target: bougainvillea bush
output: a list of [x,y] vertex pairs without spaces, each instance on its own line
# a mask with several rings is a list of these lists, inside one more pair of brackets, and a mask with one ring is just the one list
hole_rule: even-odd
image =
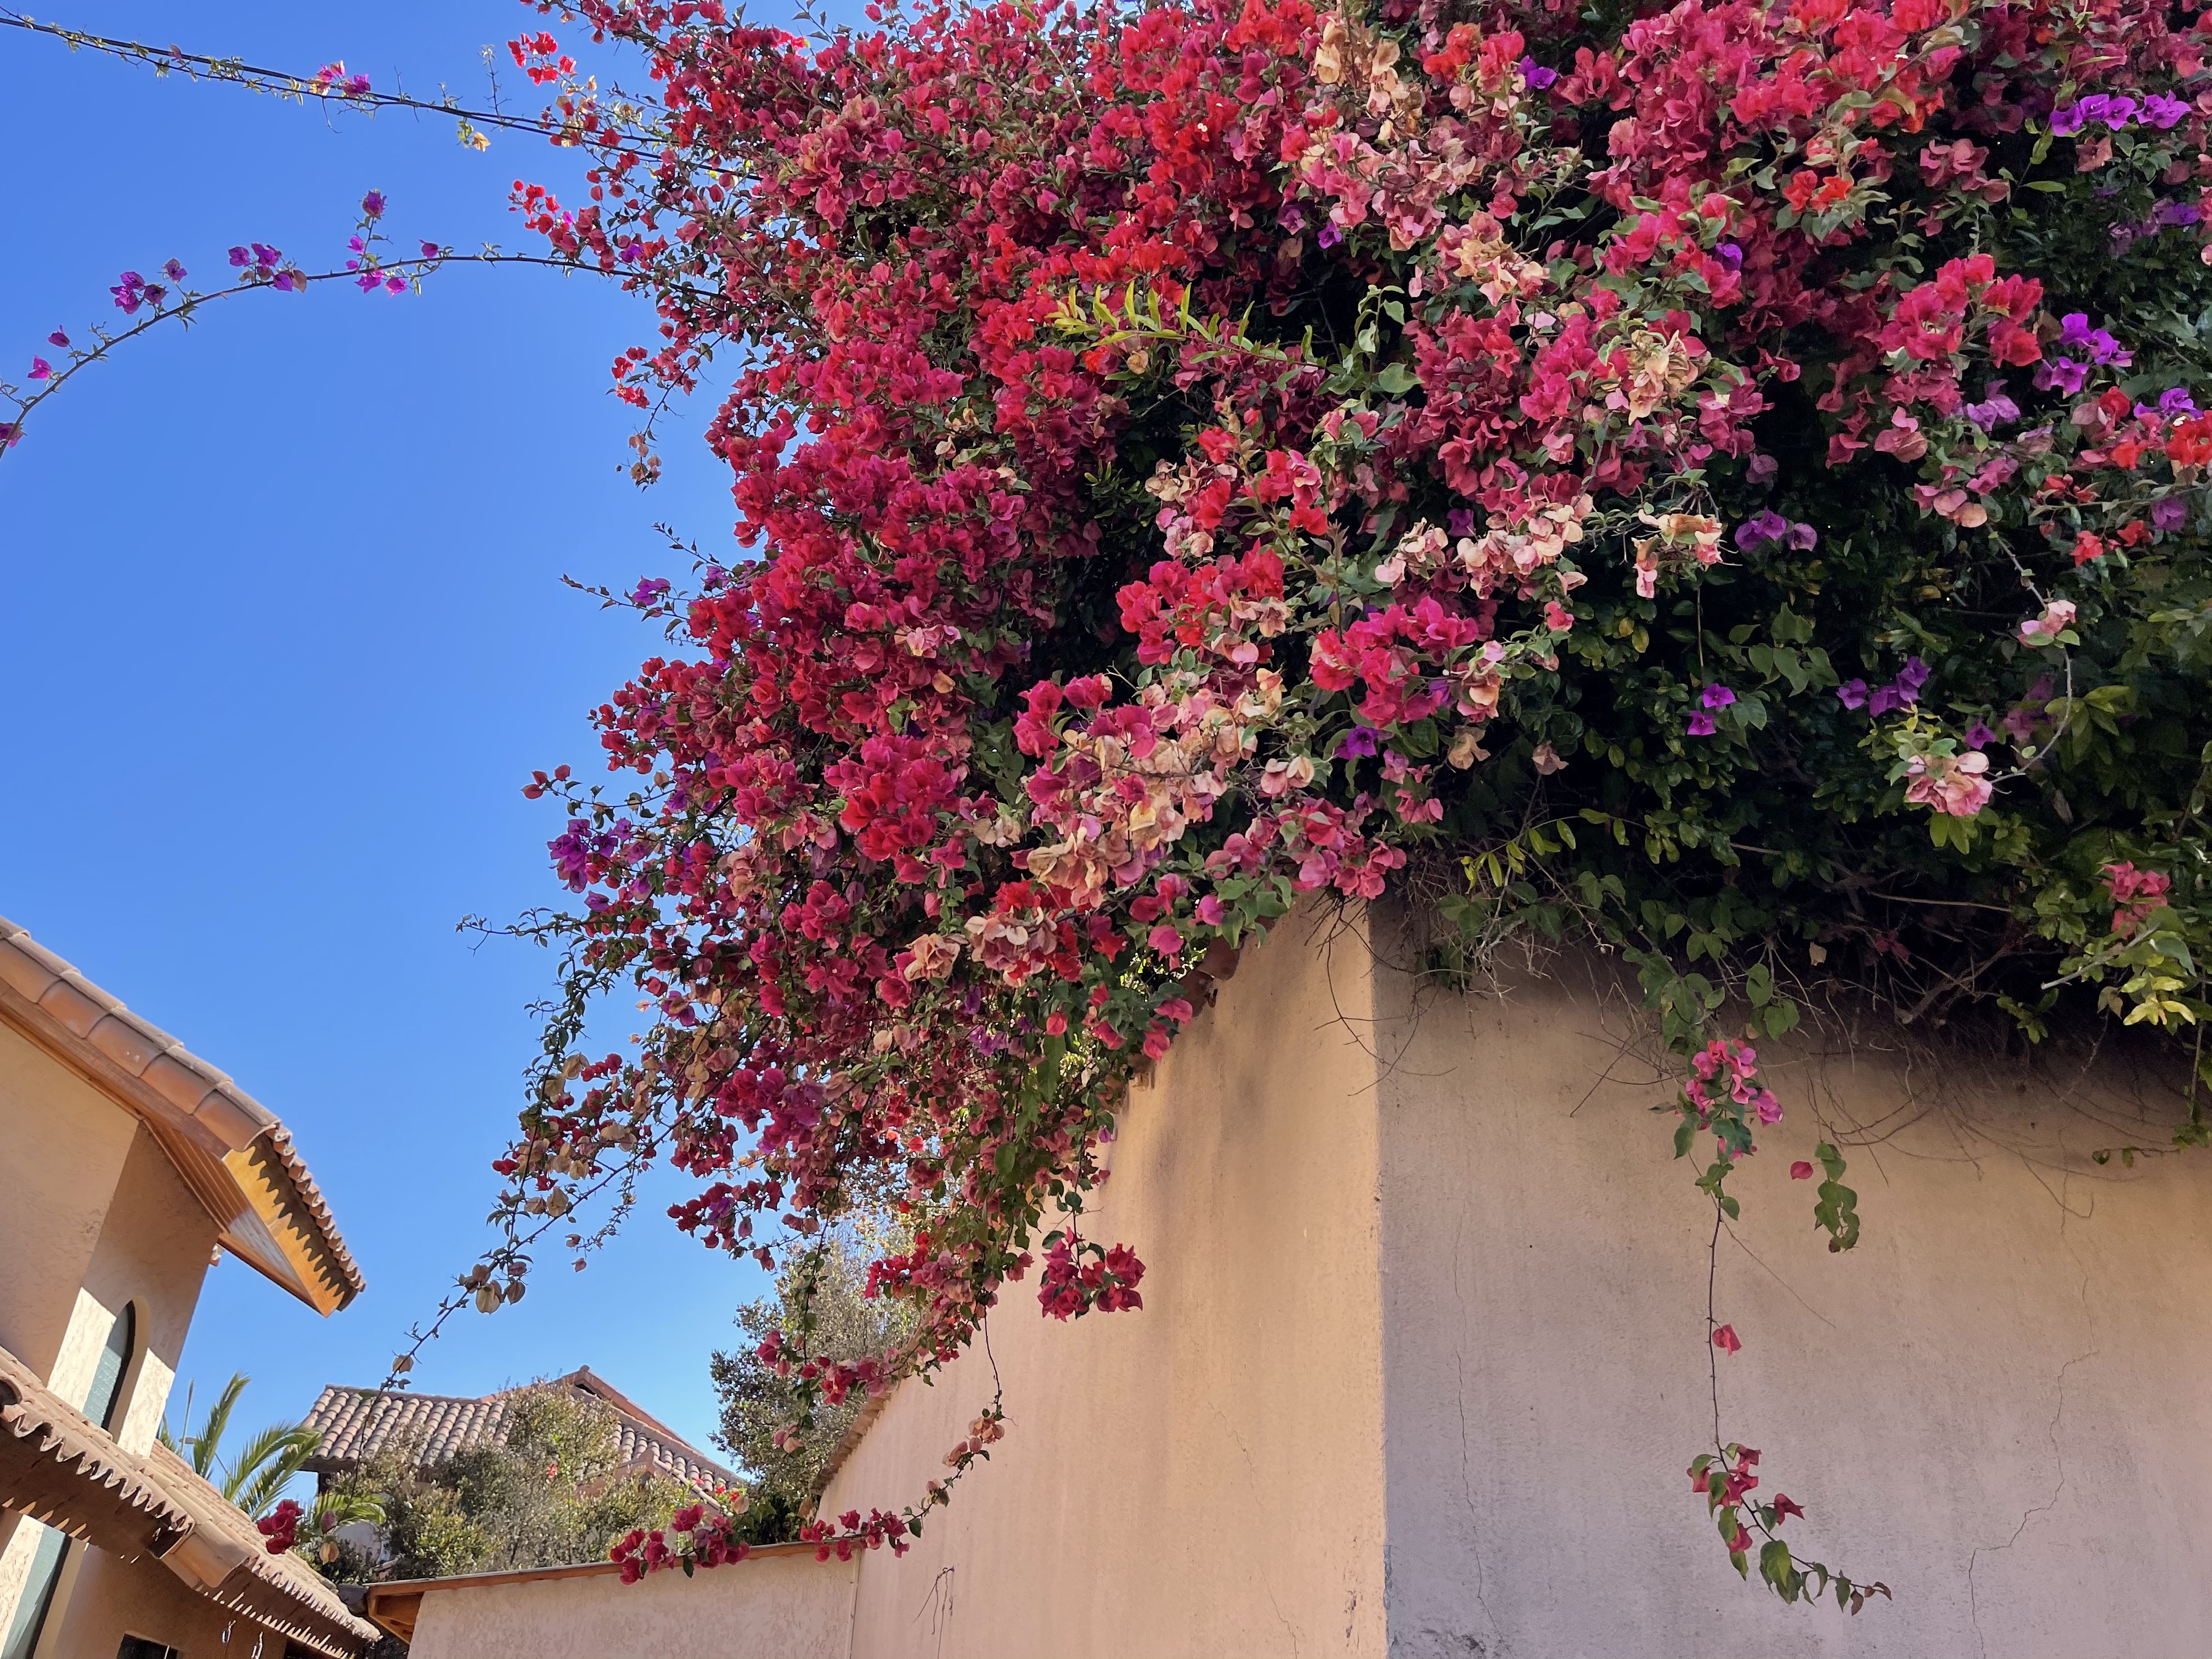
[[[1126,1079],[1193,1017],[1208,970],[1311,895],[1409,901],[1430,921],[1438,973],[1474,975],[1512,939],[1589,936],[1632,961],[1685,1077],[1675,1143],[1720,1215],[1735,1161],[1789,1134],[1755,1048],[1837,988],[1924,1024],[1986,1006],[2037,1036],[2062,1016],[2121,1019],[2195,1044],[2211,898],[2200,854],[2212,730],[2212,581],[2205,565],[2212,16],[2129,0],[1688,0],[1669,10],[1401,1],[1327,12],[1300,0],[869,12],[869,31],[809,42],[699,0],[572,0],[563,27],[515,44],[595,164],[583,200],[519,184],[516,203],[559,257],[614,275],[657,303],[659,337],[615,362],[616,388],[641,410],[738,364],[709,438],[734,473],[735,547],[629,596],[673,641],[597,713],[615,784],[541,774],[530,790],[564,800],[569,989],[517,1149],[501,1165],[520,1238],[623,1160],[663,1153],[702,1183],[676,1218],[709,1245],[788,1265],[856,1206],[890,1203],[914,1240],[868,1270],[921,1334],[876,1358],[812,1358],[804,1313],[760,1348],[796,1382],[800,1414],[945,1364],[1016,1286],[1058,1319],[1141,1305],[1139,1257],[1081,1225]],[[1776,1536],[1796,1504],[1755,1497],[1757,1451],[1718,1444],[1691,1468],[1735,1562],[1784,1594],[1859,1595]],[[642,50],[659,106],[619,116],[562,55],[592,40]],[[592,994],[635,979],[655,1012],[635,1050],[589,1061],[577,1037]],[[1837,1249],[1859,1229],[1841,1152],[1807,1133],[1793,1170]],[[945,1486],[814,1525],[825,1549],[905,1545]],[[735,1547],[710,1508],[622,1548],[631,1569],[726,1559]],[[995,1402],[945,1461],[955,1479],[1003,1433]],[[506,1266],[470,1281],[495,1306]]]
[[[1056,1318],[1140,1305],[1139,1257],[1080,1225],[1126,1078],[1192,1018],[1204,967],[1314,895],[1413,897],[1437,922],[1437,967],[1469,973],[1513,937],[1590,933],[1632,960],[1686,1075],[1676,1144],[1724,1214],[1729,1168],[1779,1116],[1753,1045],[1792,1026],[1804,988],[1839,981],[1911,1020],[1996,1006],[2036,1035],[2070,1006],[2194,1037],[2209,903],[2200,849],[2212,730],[2204,501],[2212,16],[2143,4],[1729,0],[1641,13],[1427,3],[1322,12],[1301,0],[935,10],[813,44],[701,4],[583,0],[591,35],[643,48],[663,100],[658,149],[603,145],[585,202],[518,196],[553,248],[655,296],[660,338],[614,364],[620,395],[647,409],[739,342],[750,349],[709,436],[734,473],[738,551],[631,595],[675,642],[598,712],[610,763],[636,787],[540,775],[572,812],[554,854],[575,892],[574,990],[635,976],[659,1015],[639,1054],[583,1064],[562,1026],[510,1172],[518,1206],[561,1206],[611,1149],[653,1144],[703,1183],[678,1224],[771,1263],[857,1204],[888,1194],[915,1233],[869,1275],[920,1318],[914,1344],[858,1362],[809,1358],[803,1317],[762,1346],[812,1400],[877,1390],[957,1354],[1017,1280]],[[1691,1469],[1734,1559],[1790,1598],[1838,1586],[1775,1535],[1796,1505],[1753,1498],[1757,1452],[1718,1445]],[[1796,1166],[1837,1249],[1859,1227],[1839,1151],[1823,1142]],[[825,1547],[904,1544],[943,1488],[908,1507],[817,1523]],[[690,1533],[632,1541],[637,1568],[724,1552],[710,1512]],[[1000,1434],[994,1407],[946,1461],[957,1474]]]

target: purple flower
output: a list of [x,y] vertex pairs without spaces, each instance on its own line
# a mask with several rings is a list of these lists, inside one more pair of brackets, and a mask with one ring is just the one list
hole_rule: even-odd
[[1735,536],[1735,544],[1741,550],[1750,551],[1769,542],[1780,541],[1787,537],[1790,528],[1789,522],[1771,509],[1765,509],[1740,526]]
[[1447,533],[1454,539],[1473,537],[1474,526],[1472,510],[1465,508],[1452,508],[1447,514]]
[[1977,718],[1962,736],[1967,748],[1978,750],[1996,740],[1997,733],[1980,718]]
[[1909,658],[1894,682],[1902,702],[1908,705],[1917,702],[1919,694],[1930,675],[1929,665],[1917,655]]
[[2079,132],[2087,118],[2084,105],[2077,104],[2063,109],[2055,110],[2051,117],[2050,130],[2053,136],[2074,136]]
[[257,265],[264,270],[272,270],[280,264],[283,257],[280,251],[270,246],[255,242],[251,245],[252,255]]
[[1835,695],[1844,708],[1855,710],[1865,707],[1869,701],[1868,683],[1863,678],[1854,678],[1836,688]]
[[1716,683],[1705,687],[1700,700],[1706,709],[1716,710],[1729,706],[1736,702],[1736,694],[1724,684]]
[[1739,245],[1732,241],[1724,241],[1716,246],[1714,252],[1723,261],[1733,269],[1741,267],[1743,258],[1743,251]]
[[1380,734],[1375,727],[1355,725],[1343,734],[1333,752],[1334,757],[1341,758],[1373,757],[1378,750]]
[[364,216],[371,219],[381,216],[386,210],[386,199],[380,191],[373,190],[366,193],[362,200],[361,207]]
[[2059,390],[2069,395],[2080,392],[2086,382],[2088,366],[2063,356],[2046,361],[2038,367],[2033,382],[2039,390]]
[[2119,131],[2131,124],[2141,106],[2134,98],[2123,95],[2114,95],[2104,99],[2105,107],[2098,117],[2110,130]]
[[2160,203],[2151,216],[2150,222],[2160,227],[2185,227],[2199,223],[2203,216],[2199,209],[2190,203],[2170,200]]
[[1878,718],[1905,706],[1905,701],[1893,684],[1875,689],[1869,696],[1868,709],[1870,717]]
[[[1306,222],[1304,211],[1297,202],[1285,202],[1278,212],[1277,222],[1281,228],[1293,234],[1304,230]],[[629,250],[624,249],[624,257],[629,257]]]
[[1524,57],[1518,64],[1525,83],[1531,90],[1546,90],[1558,80],[1557,70],[1537,64],[1532,58]]
[[438,258],[441,253],[438,244],[426,240],[420,245],[422,257],[427,259]]
[[1984,402],[1966,404],[1963,411],[1970,422],[1986,433],[1998,425],[2020,419],[2021,412],[2017,405],[2004,392],[2005,381],[1992,380],[1986,388]]
[[1714,717],[1710,712],[1693,711],[1687,717],[1686,730],[1687,735],[1704,736],[1715,734],[1717,727]]
[[34,356],[27,377],[33,380],[44,380],[51,375],[52,370],[50,363],[42,357]]
[[13,447],[20,440],[21,430],[20,422],[0,422],[0,448]]
[[671,584],[666,579],[647,578],[642,580],[629,597],[630,603],[641,609],[649,608],[657,603],[670,591]]
[[2109,96],[2103,94],[2094,94],[2078,101],[2073,109],[2082,125],[2094,120],[2108,123],[2112,100]]
[[146,285],[143,277],[135,271],[126,270],[121,274],[121,281],[111,288],[115,305],[128,315],[135,313],[143,302]]
[[1332,219],[1323,223],[1316,236],[1316,241],[1319,246],[1325,249],[1335,246],[1342,240],[1342,232]]
[[1818,532],[1807,523],[1796,523],[1791,525],[1786,539],[1788,546],[1796,550],[1810,550],[1817,545]]
[[2086,313],[2075,313],[2063,315],[2057,345],[2063,350],[2081,352],[2097,364],[2116,364],[2125,368],[2131,360],[2131,354],[2123,349],[2116,337],[2106,330],[2089,328]]
[[241,246],[233,246],[228,251],[229,264],[234,267],[243,267],[249,264],[251,255],[247,248]]
[[2191,396],[2186,387],[2173,387],[2161,393],[2157,404],[2158,412],[2170,418],[2197,412]]
[[2007,733],[2017,743],[2024,743],[2033,736],[2037,723],[2038,710],[2024,704],[2014,708],[2004,715],[2002,723]]
[[48,342],[58,348],[67,349],[70,343],[69,338],[64,331],[58,329],[48,336]]
[[2186,116],[2191,107],[2188,102],[2168,94],[2154,94],[2145,99],[2142,108],[2143,119],[2148,125],[2160,130],[2171,129]]
[[401,295],[408,291],[408,284],[405,278],[397,274],[391,274],[385,278],[385,285],[386,291],[394,295]]
[[301,291],[304,287],[304,278],[301,274],[289,269],[278,270],[273,280],[273,285],[280,292]]
[[2149,514],[2154,528],[2163,532],[2170,532],[2181,527],[2188,520],[2189,510],[2186,501],[2179,497],[2168,496],[2160,499],[2152,505]]
[[1764,452],[1755,452],[1750,458],[1747,469],[1747,476],[1751,483],[1762,485],[1770,483],[1778,474],[1778,462],[1775,457]]
[[164,262],[162,270],[173,283],[182,283],[187,273],[178,259],[171,258]]

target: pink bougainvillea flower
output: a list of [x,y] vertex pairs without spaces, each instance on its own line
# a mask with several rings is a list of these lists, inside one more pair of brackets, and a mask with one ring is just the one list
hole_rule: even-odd
[[1741,1351],[1741,1345],[1731,1324],[1722,1324],[1712,1332],[1711,1341],[1714,1347],[1731,1355]]
[[52,374],[51,365],[45,358],[34,356],[27,378],[34,380],[44,380]]
[[1790,1178],[1794,1180],[1809,1180],[1814,1173],[1814,1166],[1808,1161],[1800,1160],[1792,1163],[1790,1170]]

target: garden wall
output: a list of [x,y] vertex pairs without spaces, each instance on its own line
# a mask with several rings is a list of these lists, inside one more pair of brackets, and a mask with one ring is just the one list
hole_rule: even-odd
[[1085,1234],[1136,1245],[1147,1264],[1142,1312],[1091,1316],[1065,1324],[1042,1317],[1031,1280],[1009,1287],[988,1338],[930,1386],[902,1384],[831,1483],[823,1511],[913,1502],[992,1392],[991,1356],[1005,1384],[1009,1432],[904,1559],[871,1553],[861,1569],[854,1659],[1146,1659],[1146,1656],[1370,1655],[1384,1650],[1382,1393],[1375,1065],[1362,1042],[1372,988],[1358,970],[1332,987],[1316,954],[1287,939],[1255,952],[1160,1066],[1156,1085],[1134,1088]]
[[625,1587],[612,1571],[557,1568],[383,1586],[371,1597],[371,1612],[389,1618],[396,1609],[410,1632],[410,1659],[842,1659],[849,1649],[856,1563],[816,1563],[811,1552],[779,1548],[740,1563],[685,1577],[672,1571]]
[[[1149,1264],[1143,1313],[1046,1322],[1017,1285],[990,1334],[1011,1415],[1008,1438],[905,1559],[871,1554],[860,1571],[852,1654],[1012,1659],[1241,1655],[1508,1656],[1844,1655],[2165,1656],[2212,1645],[2212,1325],[2201,1309],[2212,1249],[2212,1172],[2198,1157],[2097,1168],[2091,1150],[2158,1138],[2121,1066],[2104,1065],[2095,1090],[2059,1070],[1908,1052],[1886,1026],[1844,1042],[1769,1045],[1763,1057],[1789,1114],[1737,1182],[1746,1215],[1720,1242],[1716,1295],[1745,1348],[1720,1360],[1724,1434],[1764,1449],[1762,1493],[1783,1490],[1810,1511],[1790,1528],[1804,1552],[1896,1590],[1859,1617],[1781,1603],[1735,1578],[1682,1471],[1713,1433],[1705,1320],[1710,1211],[1668,1152],[1671,1093],[1607,965],[1578,959],[1504,997],[1415,996],[1401,947],[1304,916],[1255,952],[1132,1102],[1091,1234],[1133,1244]],[[909,1501],[991,1390],[981,1352],[896,1393],[833,1481],[825,1510]],[[1830,1255],[1788,1164],[1809,1153],[1818,1121],[1880,1137],[1851,1154],[1866,1234],[1855,1253]]]
[[[1802,1553],[1894,1589],[1856,1618],[1780,1602],[1735,1578],[1683,1471],[1714,1434],[1705,1311],[1712,1215],[1648,1107],[1669,1099],[1622,982],[1588,959],[1504,999],[1414,998],[1402,975],[1379,975],[1386,1399],[1392,1659],[1460,1656],[2002,1655],[2007,1659],[2149,1659],[2212,1649],[2212,1328],[2204,1289],[2212,1260],[2212,1165],[2202,1153],[2099,1168],[2091,1152],[2170,1135],[2174,1104],[2109,1057],[2095,1071],[1910,1048],[1884,1023],[1842,1038],[1761,1045],[1763,1073],[1787,1113],[1733,1182],[1745,1212],[1719,1241],[1715,1302],[1744,1346],[1719,1358],[1723,1436],[1763,1449],[1761,1496],[1784,1491],[1809,1511],[1785,1528]],[[1812,1183],[1788,1177],[1822,1132],[1876,1138],[1849,1153],[1865,1231],[1855,1251],[1832,1255],[1811,1223]]]

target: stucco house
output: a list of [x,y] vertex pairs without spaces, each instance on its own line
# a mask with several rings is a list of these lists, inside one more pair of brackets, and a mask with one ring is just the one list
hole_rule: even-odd
[[[1699,1659],[1716,1654],[2151,1659],[2212,1650],[2212,1331],[2200,1289],[2212,1259],[2212,1184],[2190,1159],[2095,1162],[2098,1148],[2156,1143],[2173,1103],[2118,1055],[2021,1060],[1912,1037],[1881,1020],[1759,1047],[1788,1115],[1774,1133],[1850,1142],[1866,1233],[1856,1251],[1832,1255],[1775,1148],[1741,1171],[1742,1218],[1721,1237],[1652,1110],[1673,1088],[1615,963],[1566,955],[1499,995],[1464,996],[1422,983],[1396,919],[1383,908],[1360,917],[1301,912],[1255,951],[1127,1103],[1087,1231],[1133,1243],[1149,1261],[1143,1312],[1049,1322],[1018,1285],[990,1320],[990,1345],[872,1403],[846,1440],[821,1512],[911,1503],[1002,1382],[1008,1433],[909,1551],[818,1563],[804,1547],[625,1587],[606,1565],[378,1586],[367,1612],[412,1638],[414,1659],[602,1659],[708,1650],[726,1659]],[[1714,1437],[1714,1367],[1725,1435],[1765,1449],[1761,1474],[1806,1509],[1799,1543],[1896,1595],[1857,1616],[1782,1601],[1732,1572],[1683,1468]],[[1717,1359],[1705,1322],[1708,1276],[1742,1351]]]
[[312,1654],[352,1659],[380,1638],[295,1556],[269,1554],[253,1524],[155,1437],[206,1271],[226,1250],[322,1315],[344,1308],[363,1281],[284,1125],[226,1076],[0,919],[0,1654],[6,1659],[242,1659]]

